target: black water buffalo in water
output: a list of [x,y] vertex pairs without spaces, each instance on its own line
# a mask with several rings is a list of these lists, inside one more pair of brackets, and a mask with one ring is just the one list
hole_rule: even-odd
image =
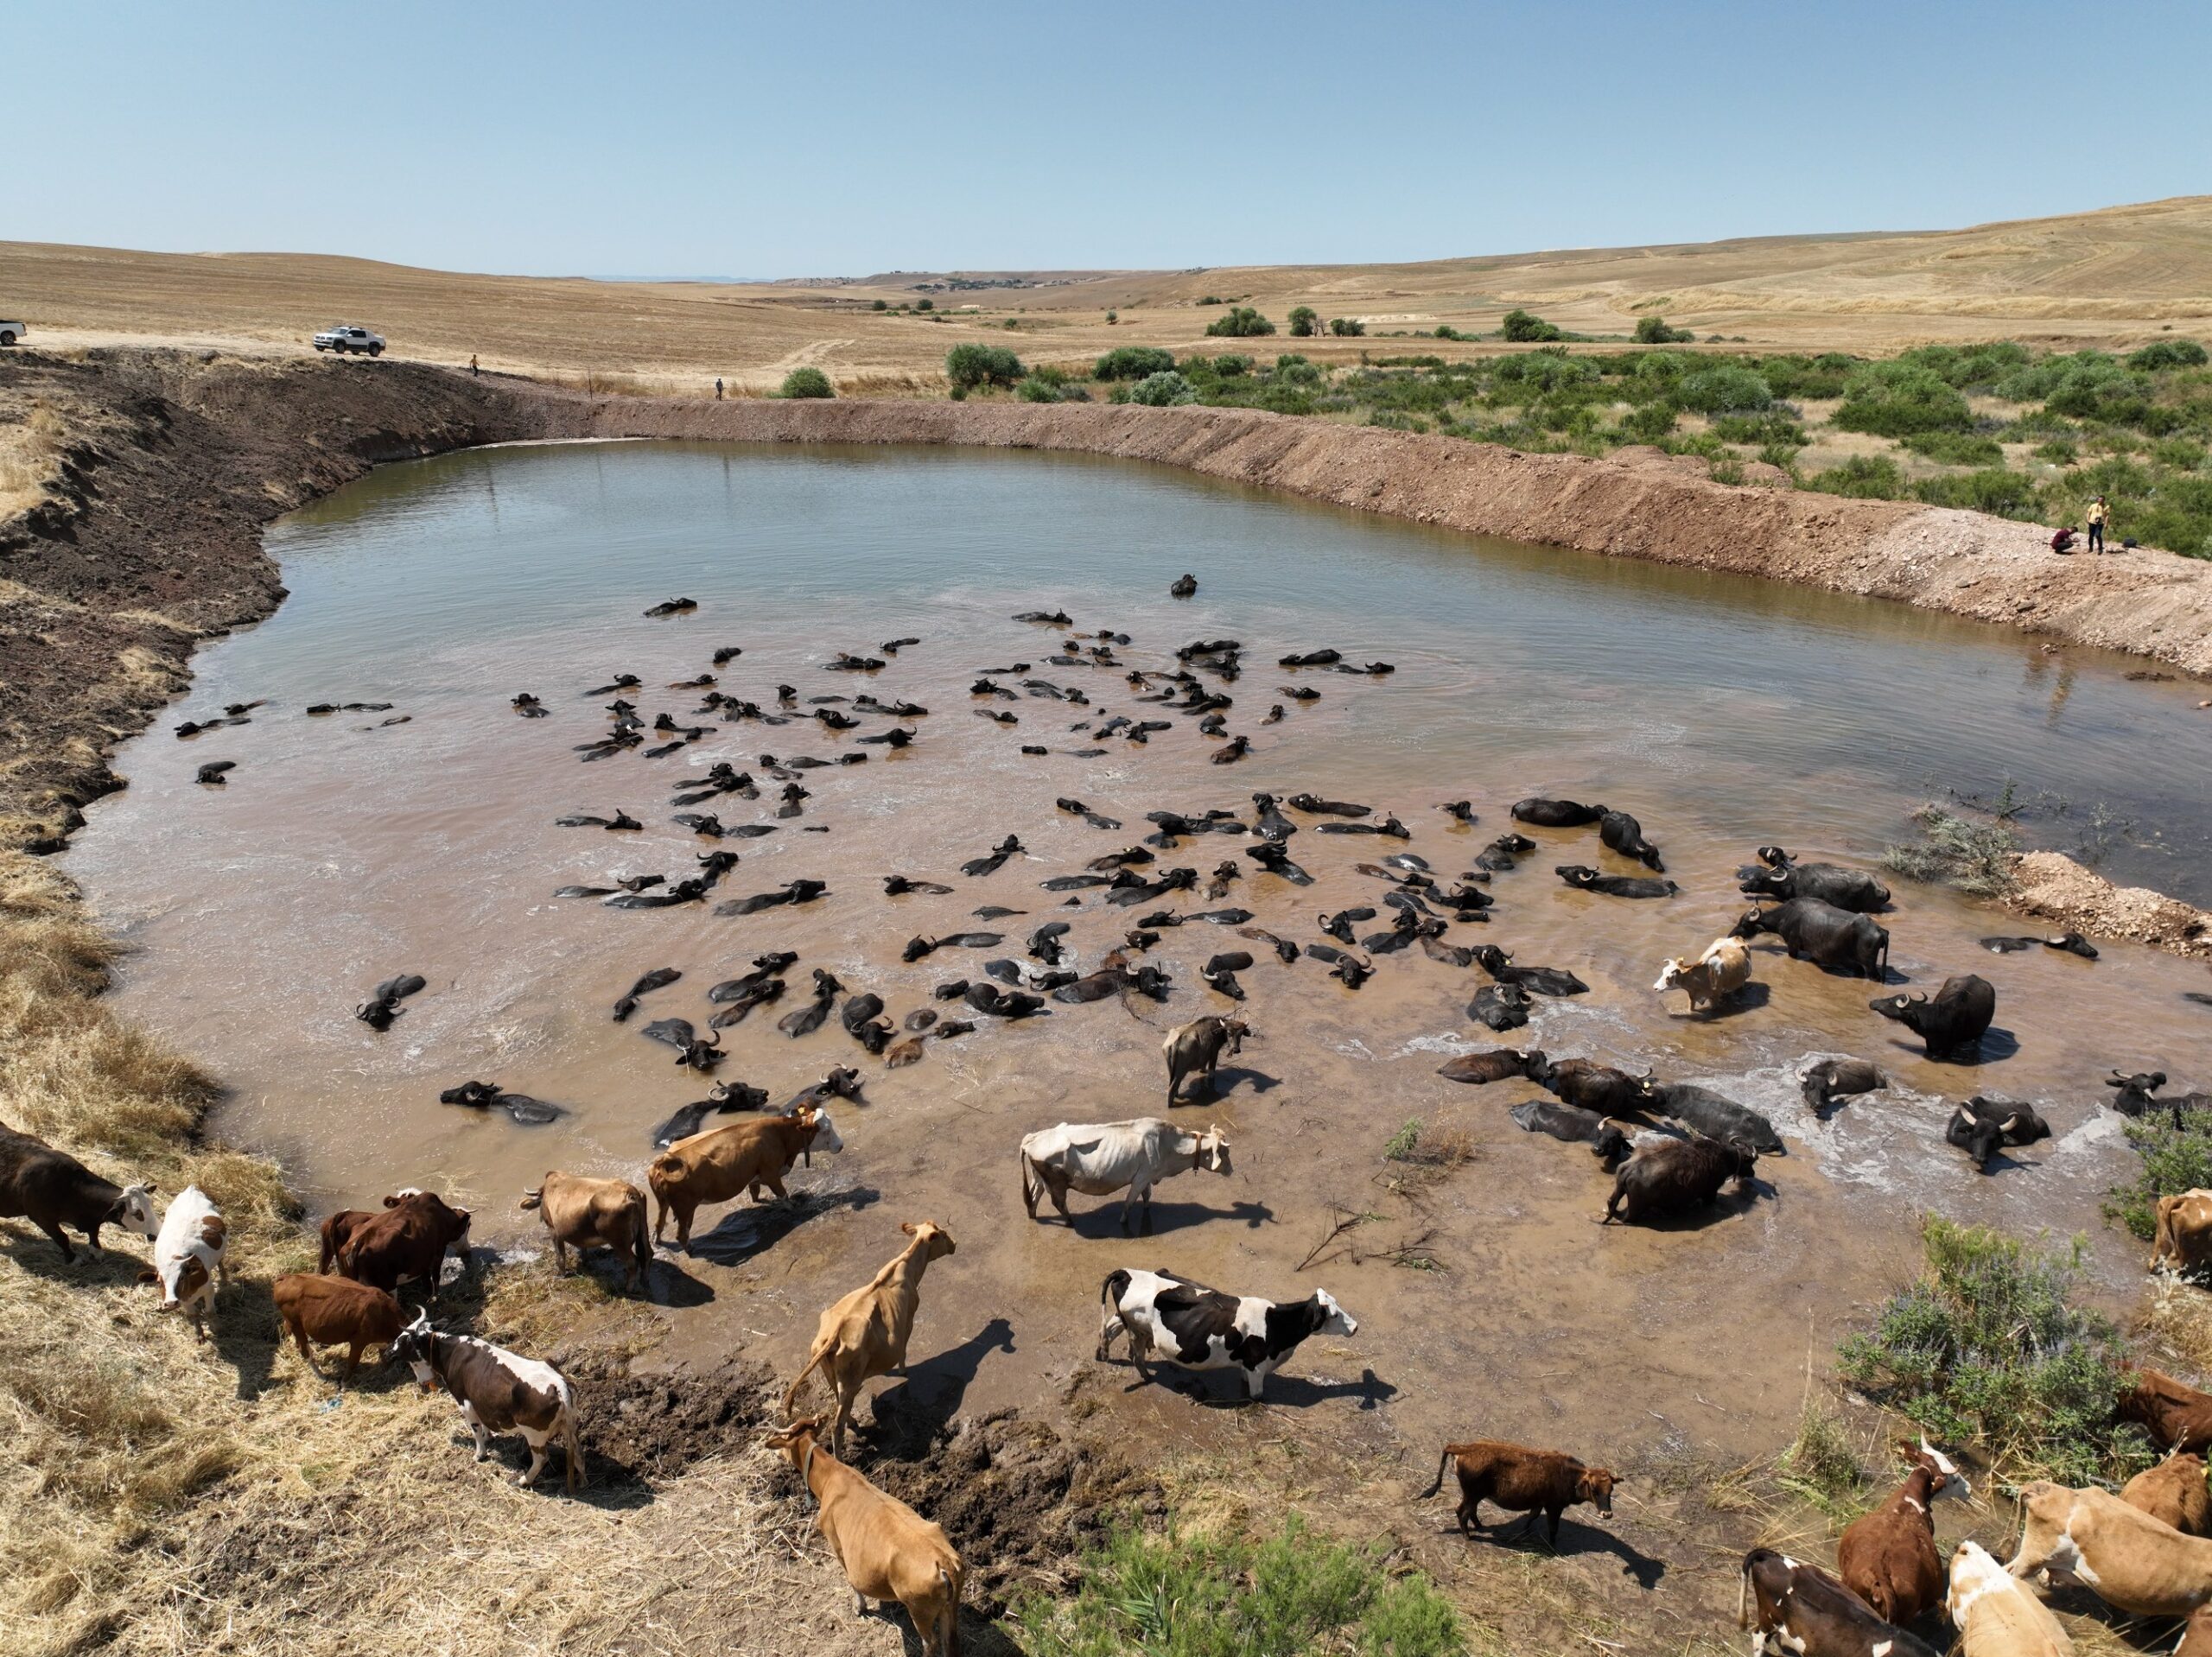
[[1883,910],[1891,903],[1891,890],[1875,877],[1862,871],[1827,863],[1785,864],[1776,868],[1746,868],[1738,872],[1739,887],[1744,895],[1783,901],[1799,898],[1814,898],[1847,911],[1870,913]]
[[2152,1111],[2171,1112],[2173,1124],[2177,1130],[2183,1126],[2183,1112],[2212,1110],[2212,1094],[2199,1092],[2163,1098],[2154,1096],[2168,1083],[2165,1072],[2139,1073],[2125,1076],[2115,1069],[2104,1084],[2117,1090],[2111,1102],[2115,1109],[2130,1118],[2145,1116]]
[[1529,992],[1518,984],[1503,982],[1484,987],[1469,1004],[1468,1017],[1500,1033],[1527,1025],[1531,1001]]
[[1764,1154],[1781,1154],[1785,1148],[1776,1129],[1764,1115],[1696,1083],[1654,1084],[1648,1089],[1649,1108],[1687,1127],[1698,1135],[1726,1144],[1737,1145]]
[[1988,1173],[1990,1159],[2002,1145],[2022,1146],[2050,1137],[2050,1127],[2031,1106],[2007,1100],[1976,1095],[1955,1109],[1946,1127],[1946,1141],[1967,1152],[1980,1172]]
[[1619,854],[1642,862],[1655,872],[1664,873],[1663,865],[1658,849],[1646,840],[1638,820],[1628,812],[1607,811],[1599,820],[1599,835],[1601,843]]
[[1647,1110],[1652,1102],[1650,1074],[1640,1077],[1586,1058],[1570,1058],[1552,1063],[1533,1078],[1567,1104],[1614,1117]]
[[1886,1019],[1904,1024],[1923,1038],[1928,1057],[1940,1060],[1978,1047],[1993,1018],[1997,997],[1993,986],[1975,974],[1948,977],[1932,999],[1923,992],[1878,998],[1869,1002],[1870,1008]]
[[1514,1050],[1499,1048],[1459,1055],[1439,1069],[1438,1075],[1456,1082],[1480,1084],[1517,1076],[1541,1084],[1550,1068],[1546,1055],[1539,1050]]
[[1511,953],[1495,945],[1486,944],[1474,947],[1471,957],[1502,985],[1510,985],[1535,994],[1562,997],[1587,993],[1589,987],[1570,970],[1544,967],[1522,967],[1511,964]]
[[1603,875],[1589,867],[1571,865],[1556,867],[1554,872],[1572,888],[1626,898],[1656,898],[1674,896],[1680,889],[1674,881],[1636,877]]
[[1645,1145],[1616,1170],[1616,1183],[1601,1223],[1610,1223],[1618,1218],[1630,1224],[1673,1218],[1711,1205],[1728,1180],[1748,1181],[1755,1166],[1758,1153],[1747,1147],[1698,1138],[1685,1140],[1664,1140]]
[[1887,1078],[1872,1062],[1851,1058],[1821,1060],[1808,1066],[1800,1076],[1801,1087],[1805,1101],[1819,1116],[1825,1118],[1844,1097],[1875,1091],[1887,1086]]
[[1506,872],[1516,868],[1517,857],[1536,849],[1535,842],[1524,835],[1510,832],[1495,839],[1474,860],[1476,869],[1490,873]]
[[1624,1129],[1598,1112],[1544,1100],[1534,1100],[1515,1107],[1508,1114],[1525,1131],[1543,1133],[1567,1143],[1587,1143],[1609,1171],[1630,1154],[1631,1145]]
[[1605,804],[1584,804],[1572,800],[1531,797],[1515,802],[1509,814],[1516,820],[1541,826],[1567,828],[1586,826],[1599,822],[1608,812]]
[[1879,982],[1886,972],[1890,933],[1865,915],[1850,912],[1815,898],[1796,898],[1770,910],[1752,909],[1731,930],[1731,936],[1748,940],[1770,933],[1780,938],[1791,959],[1808,958],[1825,968],[1847,969]]

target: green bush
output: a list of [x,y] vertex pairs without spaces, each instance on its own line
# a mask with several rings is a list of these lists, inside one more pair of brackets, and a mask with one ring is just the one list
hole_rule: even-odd
[[2208,361],[2208,352],[2203,345],[2193,340],[2178,339],[2156,341],[2139,349],[2126,359],[2126,366],[2139,371],[2149,372],[2169,368],[2205,366]]
[[1293,336],[1300,338],[1312,337],[1319,332],[1319,320],[1315,310],[1311,307],[1299,306],[1294,308],[1288,314],[1289,332]]
[[2042,1472],[2072,1485],[2124,1478],[2152,1460],[2139,1429],[2116,1421],[2113,1410],[2124,1387],[2120,1338],[2108,1319],[2072,1303],[2085,1252],[2080,1238],[2067,1251],[2044,1250],[1990,1229],[1955,1224],[1931,1216],[1921,1222],[1925,1270],[1916,1282],[1878,1308],[1872,1331],[1848,1336],[1838,1347],[1840,1374],[1878,1404],[1905,1416],[1941,1442],[1978,1447],[1993,1463],[2018,1473]]
[[871,308],[875,312],[884,312],[889,310],[888,302],[881,298],[878,298],[873,302]]
[[1128,401],[1141,404],[1157,407],[1193,403],[1198,401],[1198,394],[1189,380],[1178,371],[1155,372],[1135,384],[1128,390]]
[[1328,326],[1332,334],[1339,336],[1354,337],[1363,335],[1366,330],[1364,322],[1358,319],[1342,317],[1331,319]]
[[1713,418],[1709,429],[1724,441],[1755,446],[1783,446],[1792,448],[1806,447],[1809,441],[1802,426],[1787,413],[1777,411],[1761,415],[1728,414]]
[[1763,410],[1772,405],[1773,393],[1764,379],[1754,371],[1739,364],[1724,363],[1703,367],[1681,378],[1674,397],[1684,408],[1707,414]]
[[2104,1206],[2106,1219],[2121,1223],[2133,1235],[2147,1241],[2154,1236],[2157,1199],[2212,1184],[2212,1112],[2190,1108],[2181,1112],[2178,1126],[2171,1113],[2160,1113],[2126,1121],[2123,1131],[2143,1160],[2141,1170],[2133,1183],[2113,1189]]
[[921,312],[931,312],[934,310],[934,302],[931,299],[925,297],[919,300],[916,304],[915,308]]
[[1997,441],[1988,437],[1947,431],[1916,432],[1903,439],[1902,447],[1940,464],[1986,466],[2001,466],[2005,456]]
[[1343,1657],[1451,1657],[1463,1650],[1463,1638],[1451,1605],[1418,1571],[1394,1577],[1378,1546],[1356,1546],[1319,1538],[1295,1517],[1271,1538],[1146,1531],[1125,1521],[1110,1527],[1103,1546],[1083,1559],[1077,1587],[1071,1592],[1031,1594],[1013,1608],[1025,1650],[1036,1657],[1294,1657],[1298,1654],[1332,1654]]
[[1813,474],[1803,480],[1803,486],[1816,491],[1854,498],[1895,499],[1904,494],[1905,481],[1895,461],[1885,456],[1853,456],[1840,466]]
[[1098,358],[1094,369],[1095,377],[1103,381],[1138,380],[1153,374],[1171,371],[1176,367],[1173,354],[1161,348],[1133,346],[1116,348]]
[[1224,314],[1208,325],[1205,332],[1208,336],[1243,338],[1272,335],[1276,332],[1274,324],[1253,307],[1234,306]]
[[2026,476],[1999,465],[1970,472],[1920,479],[1912,486],[1912,496],[1929,505],[1965,509],[2012,518],[2033,519],[2039,514],[2039,501],[2035,484]]
[[1230,378],[1248,374],[1254,365],[1254,359],[1248,355],[1235,353],[1224,353],[1213,359],[1211,371],[1219,378]]
[[1693,342],[1695,337],[1692,330],[1670,327],[1661,314],[1647,314],[1638,320],[1632,337],[1637,343],[1649,345],[1661,345]]
[[1024,368],[1015,352],[1003,346],[964,343],[952,348],[946,356],[946,371],[954,386],[965,391],[987,384],[1012,387],[1023,377]]
[[1620,427],[1625,441],[1639,443],[1656,443],[1672,431],[1677,418],[1677,410],[1672,403],[1665,401],[1656,401],[1631,409],[1621,421]]
[[1273,371],[1275,380],[1281,383],[1308,386],[1319,384],[1324,378],[1321,369],[1300,354],[1283,354],[1277,357]]
[[1777,397],[1789,399],[1834,398],[1842,396],[1848,375],[1862,364],[1860,359],[1840,353],[1825,353],[1814,358],[1789,354],[1761,358],[1758,369]]
[[2040,444],[2034,452],[2037,458],[2061,466],[2072,466],[2079,460],[2079,452],[2075,442],[2069,439],[2060,438]]
[[1840,429],[1894,437],[1937,430],[1967,431],[1973,424],[1973,414],[1963,395],[1934,371],[1899,362],[1868,364],[1852,373],[1845,384],[1844,400],[1834,416],[1834,423]]
[[1558,341],[1564,337],[1560,328],[1523,309],[1516,308],[1507,313],[1502,320],[1501,335],[1508,342],[1524,343]]
[[1020,380],[1015,387],[1017,399],[1026,402],[1045,403],[1057,403],[1062,400],[1061,384],[1033,373]]
[[830,398],[834,397],[834,389],[825,373],[820,368],[804,366],[791,371],[781,384],[779,395],[785,398],[804,399]]
[[2016,860],[2019,850],[2019,840],[2004,816],[1977,822],[1930,803],[1915,813],[1914,821],[1923,832],[1920,841],[1890,846],[1883,854],[1884,867],[1903,878],[1922,883],[1948,885],[1973,896],[2002,896],[2017,886]]

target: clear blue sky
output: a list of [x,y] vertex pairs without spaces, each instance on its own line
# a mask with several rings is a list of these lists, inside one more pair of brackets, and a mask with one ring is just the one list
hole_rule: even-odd
[[855,275],[893,268],[1177,267],[1247,263],[1370,261],[1806,232],[1948,226],[2212,190],[2212,4],[2190,3],[1732,3],[1004,4],[575,4],[553,0],[308,5],[151,0],[16,0],[0,8],[12,136],[0,170],[0,238],[164,249],[334,251],[446,268],[550,274]]

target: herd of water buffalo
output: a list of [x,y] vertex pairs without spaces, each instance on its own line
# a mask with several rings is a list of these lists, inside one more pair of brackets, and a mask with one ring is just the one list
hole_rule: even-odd
[[[1504,947],[1454,943],[1452,928],[1488,924],[1499,880],[1538,849],[1518,828],[1497,835],[1451,875],[1411,848],[1408,825],[1362,803],[1257,792],[1244,809],[1152,810],[1142,838],[1038,882],[1063,915],[1029,928],[1017,955],[996,926],[1028,910],[995,901],[904,947],[903,965],[957,951],[987,956],[900,1015],[820,964],[775,1027],[795,1041],[830,1024],[891,1070],[994,1023],[1107,1000],[1167,1002],[1179,993],[1162,939],[1209,925],[1256,947],[1206,950],[1198,992],[1218,1001],[1166,1036],[1166,1108],[1213,1095],[1212,1075],[1252,1032],[1244,979],[1259,960],[1315,962],[1352,994],[1397,955],[1482,974],[1467,1018],[1497,1035],[1525,1026],[1541,1000],[1588,993],[1573,969],[1521,963]],[[559,1446],[571,1489],[585,1475],[574,1387],[556,1368],[402,1311],[404,1285],[433,1301],[448,1257],[467,1250],[471,1216],[433,1192],[411,1187],[324,1220],[319,1270],[278,1278],[270,1289],[284,1327],[311,1368],[316,1346],[346,1349],[341,1387],[375,1347],[454,1399],[483,1459],[491,1434],[518,1433],[530,1447],[529,1483]],[[584,761],[671,759],[734,727],[781,727],[834,739],[875,723],[831,759],[773,752],[685,770],[671,789],[672,824],[707,848],[674,874],[617,872],[556,892],[622,911],[704,905],[741,863],[732,844],[810,830],[808,772],[916,746],[930,709],[869,694],[804,696],[788,683],[757,702],[720,687],[737,645],[670,689],[699,695],[687,714],[642,714],[640,676],[623,673],[583,695],[610,697],[604,729],[574,747]],[[772,1438],[819,1501],[821,1527],[860,1597],[902,1603],[930,1656],[956,1650],[963,1562],[943,1531],[842,1462],[852,1407],[868,1381],[903,1367],[927,1267],[956,1251],[945,1228],[925,1220],[902,1226],[910,1241],[866,1284],[830,1306],[783,1406],[791,1425]],[[1963,1480],[1942,1453],[1923,1445],[1897,1498],[1846,1533],[1840,1578],[1761,1549],[1744,1562],[1745,1617],[1793,1653],[1875,1657],[1925,1648],[1904,1628],[1942,1593],[1977,1657],[2064,1648],[2043,1607],[1970,1544],[1942,1571],[1928,1503]],[[655,1127],[643,1184],[551,1171],[522,1201],[542,1216],[563,1274],[572,1249],[611,1248],[632,1292],[644,1288],[671,1219],[684,1251],[700,1209],[744,1198],[783,1201],[792,1167],[845,1145],[830,1108],[861,1095],[860,1069],[839,1064],[778,1106],[765,1088],[727,1078]],[[1440,1074],[1460,1083],[1526,1081],[1548,1094],[1510,1110],[1521,1128],[1589,1147],[1614,1178],[1603,1218],[1637,1225],[1696,1214],[1784,1144],[1768,1118],[1706,1086],[1528,1048],[1487,1047],[1452,1057]],[[1046,677],[1027,660],[976,670],[969,702],[995,728],[1056,724],[1058,742],[1021,741],[1023,755],[1130,752],[1192,715],[1215,765],[1236,764],[1253,749],[1227,728],[1246,650],[1237,639],[1198,640],[1154,668],[1124,663],[1127,633],[1078,631],[1061,611],[1014,617],[1053,636],[1044,663],[1090,685]],[[1762,846],[1738,880],[1755,905],[1696,955],[1666,961],[1653,989],[1686,994],[1693,1014],[1725,1008],[1751,982],[1754,943],[1771,936],[1789,959],[1880,983],[1888,977],[1890,889],[1870,873]],[[1357,1321],[1324,1289],[1293,1304],[1218,1292],[1177,1273],[1116,1266],[1102,1279],[1098,1358],[1126,1335],[1134,1362],[1233,1371],[1253,1399],[1306,1338],[1357,1334]],[[150,1237],[162,1304],[202,1326],[228,1270],[224,1218],[196,1187],[157,1214],[150,1185],[117,1186],[30,1136],[0,1128],[0,1215],[29,1216],[70,1257],[69,1227],[96,1248],[104,1224]],[[1231,1171],[1227,1133],[1153,1117],[1039,1128],[1016,1148],[1025,1207],[1119,1194],[1125,1232],[1167,1177]],[[1485,1501],[1549,1522],[1578,1502],[1610,1514],[1615,1475],[1558,1451],[1478,1440],[1445,1446],[1437,1486],[1456,1467],[1462,1526],[1473,1527]],[[1662,854],[1631,813],[1565,799],[1524,798],[1510,809],[1520,825],[1595,831],[1598,846],[1644,873],[1565,862],[1554,872],[1568,888],[1633,903],[1675,897]],[[723,1034],[787,997],[798,953],[775,948],[705,991],[706,1027],[671,1016],[642,1026],[686,1071],[710,1077],[730,1056]],[[1964,972],[1935,991],[1879,994],[1869,1010],[1915,1032],[1936,1060],[1969,1054],[1992,1028],[1998,994],[1986,978]],[[1262,926],[1237,894],[1274,904],[1315,880],[1290,849],[1309,830],[1315,846],[1346,845],[1374,898],[1315,917],[1313,937]],[[1947,1134],[1979,1166],[2050,1131],[2030,1105],[1978,1095],[1953,1108]],[[1255,727],[1280,726],[1321,697],[1314,673],[1383,681],[1394,669],[1318,649],[1281,657],[1284,682]],[[1872,1062],[1828,1058],[1802,1069],[1803,1094],[1818,1117],[1888,1082]],[[561,1107],[472,1078],[441,1098],[533,1126],[558,1120]],[[830,881],[810,877],[715,904],[717,917],[757,916],[830,898]],[[2161,1211],[2161,1248],[2184,1266],[2212,1249],[2212,1192],[2202,1209]],[[2130,1114],[2212,1104],[2201,1095],[2175,1099],[2158,1073],[2113,1078],[2116,1107]],[[378,983],[357,1014],[373,1032],[389,1031],[426,981],[404,972]],[[2037,1563],[2083,1576],[2094,1526],[2069,1508]],[[610,1008],[617,1024],[686,976],[674,965],[643,972]],[[829,673],[875,675],[921,639],[899,638],[823,662]],[[1029,853],[1014,834],[957,867],[963,881],[988,881]],[[880,876],[892,900],[951,897],[950,872]],[[642,818],[621,809],[563,815],[562,827],[639,836]],[[2044,946],[2094,960],[2094,947],[2070,934],[1985,940],[1993,951]],[[1202,840],[1237,850],[1205,873],[1164,856]],[[1122,821],[1065,796],[1056,809],[1108,835]],[[763,778],[777,787],[766,821],[725,822],[721,813],[763,801]],[[251,722],[252,702],[178,733],[185,737]],[[818,1377],[829,1410],[799,1417],[801,1388]],[[511,702],[524,720],[555,716],[528,691]],[[1477,821],[1463,799],[1438,807],[1456,826]],[[234,761],[203,765],[200,781],[220,788]],[[697,605],[671,599],[647,614],[688,616]],[[2212,1599],[2212,1551],[2194,1578]]]

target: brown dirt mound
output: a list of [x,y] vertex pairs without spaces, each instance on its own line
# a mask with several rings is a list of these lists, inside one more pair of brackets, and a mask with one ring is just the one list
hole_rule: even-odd
[[584,1357],[563,1365],[578,1388],[581,1432],[588,1454],[594,1482],[626,1478],[651,1484],[664,1484],[709,1457],[748,1449],[744,1436],[770,1421],[774,1377],[766,1366],[733,1356],[714,1370],[631,1374],[619,1362]]

